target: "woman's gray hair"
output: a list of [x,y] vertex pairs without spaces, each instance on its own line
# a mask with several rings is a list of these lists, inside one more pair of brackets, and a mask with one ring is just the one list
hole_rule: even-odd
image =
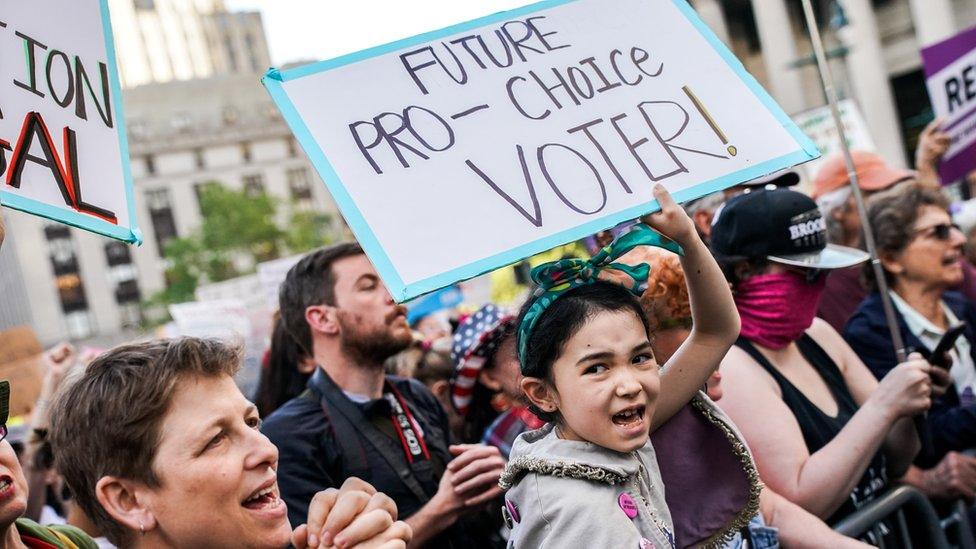
[[822,195],[815,200],[821,212],[826,223],[828,242],[836,244],[846,245],[846,237],[844,228],[841,222],[834,214],[837,211],[847,207],[847,201],[851,194],[850,186],[846,185],[840,188]]
[[[916,182],[906,182],[870,197],[867,205],[868,219],[876,244],[877,252],[880,257],[895,255],[904,250],[911,242],[915,236],[915,225],[921,208],[925,206],[933,206],[945,209],[949,208],[949,200],[940,190],[924,186]],[[862,271],[864,279],[870,291],[877,291],[877,284],[869,262]],[[890,285],[894,280],[893,275],[886,270],[885,274]]]

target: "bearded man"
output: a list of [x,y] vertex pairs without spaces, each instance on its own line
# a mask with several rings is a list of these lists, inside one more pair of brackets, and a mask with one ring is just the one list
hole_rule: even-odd
[[[360,477],[395,500],[402,518],[414,529],[412,547],[478,547],[476,536],[471,534],[464,519],[501,494],[497,482],[505,463],[496,448],[480,445],[451,445],[447,416],[437,399],[418,381],[384,375],[383,361],[410,345],[412,337],[404,306],[397,305],[358,244],[346,242],[309,253],[290,270],[279,292],[281,319],[292,336],[318,364],[303,393],[274,412],[261,429],[279,449],[278,484],[292,520],[303,518],[316,491],[341,486],[346,477]],[[333,540],[320,540],[326,546]]]

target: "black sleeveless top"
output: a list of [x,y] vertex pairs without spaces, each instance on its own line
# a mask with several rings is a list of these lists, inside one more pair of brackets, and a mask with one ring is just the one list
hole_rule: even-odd
[[[800,353],[817,372],[827,385],[838,406],[837,417],[829,416],[813,403],[770,363],[751,342],[740,336],[735,345],[747,353],[773,377],[781,390],[783,400],[793,413],[800,426],[808,450],[812,455],[831,441],[842,429],[858,409],[838,367],[825,351],[806,333],[797,342]],[[888,485],[885,456],[881,450],[873,458],[849,498],[826,522],[833,523],[845,517],[877,497]]]

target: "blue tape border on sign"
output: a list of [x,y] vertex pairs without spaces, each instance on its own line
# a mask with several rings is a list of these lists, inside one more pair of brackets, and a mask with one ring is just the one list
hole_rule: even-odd
[[[336,58],[284,71],[272,68],[265,75],[262,82],[338,204],[349,225],[397,302],[406,301],[461,280],[465,280],[626,221],[659,209],[657,201],[653,200],[523,245],[411,284],[405,284],[338,176],[283,88],[283,83],[460,32],[576,1],[572,0],[545,0],[521,8],[502,12]],[[672,0],[675,5],[720,55],[729,66],[799,144],[800,150],[674,193],[675,201],[684,202],[781,169],[817,158],[821,155],[816,146],[796,125],[703,21],[685,0]]]
[[122,95],[108,5],[108,0],[99,0],[101,18],[106,51],[112,97],[112,107],[115,113],[116,130],[118,134],[129,224],[128,228],[110,223],[99,218],[45,203],[0,189],[0,205],[36,215],[92,232],[130,243],[141,244],[143,239],[141,231],[138,227],[135,206],[126,130],[124,121]]

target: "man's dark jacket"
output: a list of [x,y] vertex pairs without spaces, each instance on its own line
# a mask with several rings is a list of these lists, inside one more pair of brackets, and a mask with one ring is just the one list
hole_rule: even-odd
[[[440,478],[431,461],[408,462],[400,442],[382,434],[383,440],[377,441],[378,428],[363,417],[379,417],[378,421],[390,421],[389,403],[382,399],[359,405],[348,399],[322,369],[318,368],[308,382],[306,391],[271,414],[263,424],[262,431],[279,449],[278,484],[293,527],[306,522],[309,504],[315,493],[328,488],[339,488],[348,477],[357,476],[395,500],[401,520],[414,515],[437,491]],[[450,461],[448,419],[441,405],[423,384],[415,380],[388,376],[385,380],[401,394],[414,418],[420,425],[430,454],[443,466]],[[457,524],[430,542],[437,547],[459,547],[466,536]],[[346,401],[337,406],[322,400],[325,395]],[[371,441],[366,430],[374,435]]]

